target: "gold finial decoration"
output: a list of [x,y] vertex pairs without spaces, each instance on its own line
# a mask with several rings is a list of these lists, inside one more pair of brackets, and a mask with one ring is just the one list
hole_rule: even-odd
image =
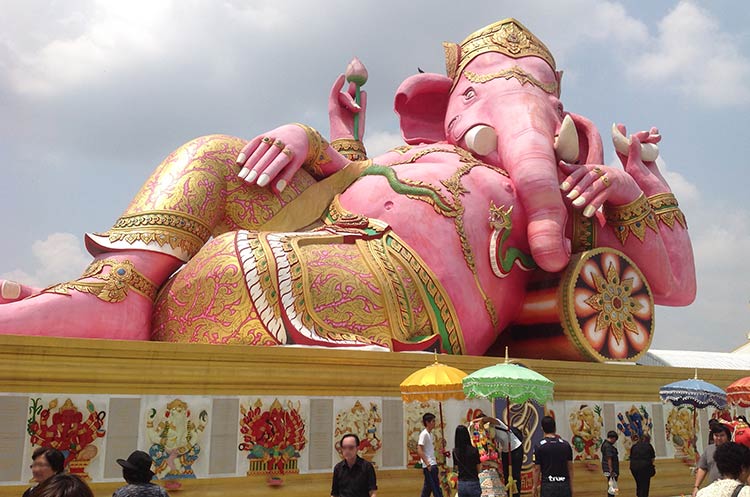
[[447,74],[454,82],[454,87],[464,69],[473,59],[482,54],[490,52],[497,52],[516,59],[524,57],[533,56],[544,59],[552,69],[556,71],[555,61],[549,49],[534,35],[518,21],[512,18],[506,18],[476,31],[467,37],[459,46],[449,43],[443,44],[445,50]]

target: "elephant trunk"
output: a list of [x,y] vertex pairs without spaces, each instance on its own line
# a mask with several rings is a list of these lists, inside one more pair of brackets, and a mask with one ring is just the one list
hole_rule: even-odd
[[559,187],[556,159],[552,136],[547,132],[529,124],[525,129],[512,133],[500,133],[499,151],[502,161],[515,185],[518,197],[527,215],[527,234],[532,256],[539,267],[549,272],[561,271],[569,262],[571,250],[571,242],[565,236],[567,213]]

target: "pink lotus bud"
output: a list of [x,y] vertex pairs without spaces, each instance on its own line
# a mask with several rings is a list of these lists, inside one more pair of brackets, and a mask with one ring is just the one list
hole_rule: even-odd
[[353,82],[359,86],[363,86],[366,82],[368,78],[368,73],[364,65],[357,57],[354,57],[347,67],[345,72],[346,80],[349,82]]

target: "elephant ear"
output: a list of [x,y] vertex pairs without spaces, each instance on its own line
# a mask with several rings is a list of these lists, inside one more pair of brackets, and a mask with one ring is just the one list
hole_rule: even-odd
[[579,144],[579,164],[603,164],[603,148],[601,136],[593,122],[583,116],[572,113],[567,113],[574,122],[578,134]]
[[395,97],[394,108],[400,119],[400,126],[404,140],[411,145],[422,143],[434,143],[446,140],[444,123],[452,81],[446,76],[433,73],[422,73],[407,78],[399,87]]

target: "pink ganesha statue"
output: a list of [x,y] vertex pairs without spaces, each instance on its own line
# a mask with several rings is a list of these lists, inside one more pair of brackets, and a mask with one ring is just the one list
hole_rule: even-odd
[[483,355],[511,343],[513,355],[582,360],[632,359],[647,350],[653,333],[653,304],[680,306],[693,302],[696,289],[693,256],[685,220],[668,185],[655,165],[660,137],[657,128],[627,136],[623,125],[613,126],[611,135],[623,168],[604,165],[602,140],[592,121],[564,110],[559,98],[561,78],[550,50],[520,22],[508,18],[474,32],[460,44],[444,43],[447,75],[420,73],[407,78],[396,91],[395,106],[405,144],[370,160],[362,144],[366,103],[364,67],[355,59],[347,72],[348,90],[341,91],[345,75],[338,78],[330,96],[331,143],[303,123],[283,125],[249,141],[221,135],[198,137],[175,150],[160,164],[109,232],[86,234],[86,247],[95,258],[79,279],[40,290],[3,280],[0,304],[0,334],[262,345],[311,345],[386,350],[437,350],[449,353]]

